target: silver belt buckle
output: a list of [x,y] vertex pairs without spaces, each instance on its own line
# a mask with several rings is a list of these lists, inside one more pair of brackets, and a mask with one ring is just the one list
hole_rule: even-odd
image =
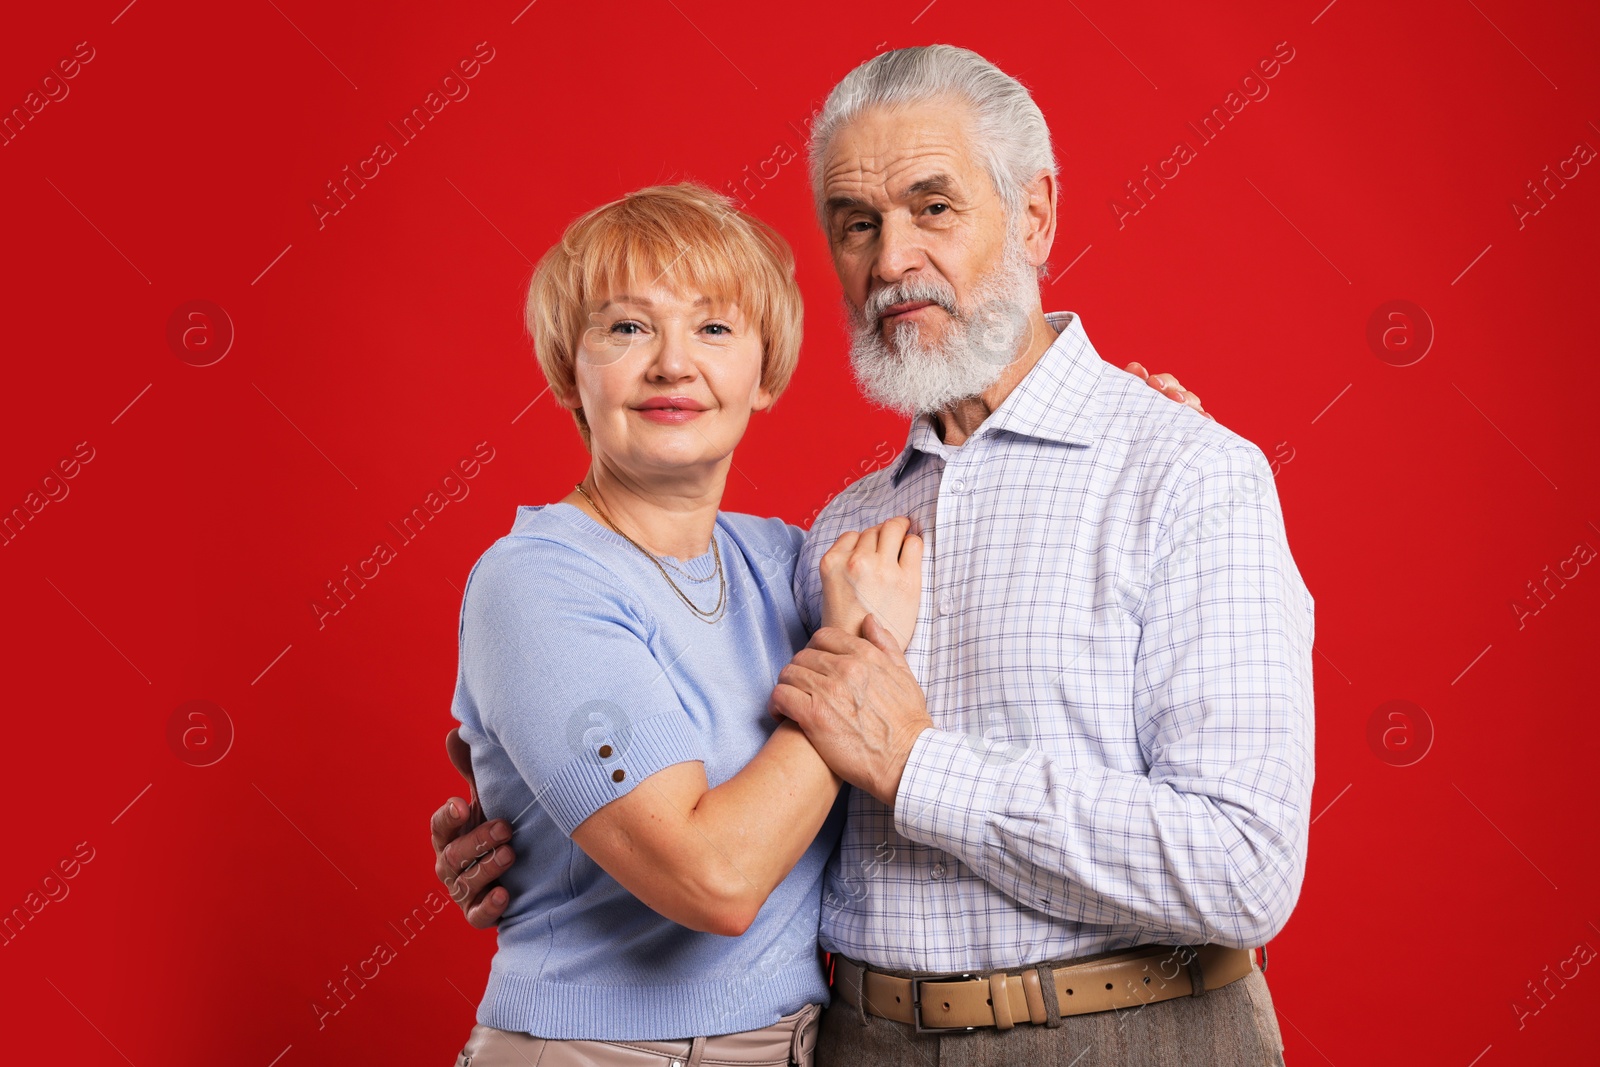
[[981,1028],[976,1026],[956,1027],[925,1026],[922,1022],[921,999],[921,983],[928,981],[945,982],[968,980],[983,981],[981,976],[969,973],[945,977],[915,978],[910,979],[911,983],[913,1022],[915,1033],[938,1033],[971,1032]]

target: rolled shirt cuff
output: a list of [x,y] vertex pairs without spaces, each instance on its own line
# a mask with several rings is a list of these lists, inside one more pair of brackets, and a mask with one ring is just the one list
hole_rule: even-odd
[[991,764],[1003,758],[998,747],[982,737],[929,728],[921,733],[912,748],[895,797],[894,826],[899,833],[909,839],[957,853],[981,840],[997,787]]

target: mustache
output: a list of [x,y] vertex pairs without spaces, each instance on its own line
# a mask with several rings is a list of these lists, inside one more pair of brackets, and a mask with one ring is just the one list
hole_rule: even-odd
[[959,315],[954,289],[947,284],[929,279],[914,279],[889,285],[869,295],[862,310],[863,317],[869,322],[875,324],[880,320],[888,307],[911,301],[927,301],[939,306],[954,318]]

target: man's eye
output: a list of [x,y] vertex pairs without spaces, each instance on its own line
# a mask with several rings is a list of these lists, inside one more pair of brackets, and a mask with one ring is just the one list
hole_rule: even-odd
[[936,202],[929,205],[927,209],[930,213],[941,214],[949,208],[948,204],[941,202]]
[[859,220],[846,224],[845,233],[860,233],[865,232],[871,228],[872,224],[865,220]]

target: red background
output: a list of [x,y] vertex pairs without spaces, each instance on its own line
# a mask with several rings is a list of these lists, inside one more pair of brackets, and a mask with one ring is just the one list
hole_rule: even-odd
[[[1600,970],[1591,964],[1535,1002],[1526,986],[1600,938],[1591,677],[1600,581],[1573,551],[1600,547],[1592,312],[1600,177],[1587,165],[1518,226],[1525,184],[1599,139],[1594,9],[1485,0],[1395,6],[1370,0],[1226,6],[952,0],[760,6],[720,0],[472,5],[110,3],[8,11],[0,45],[0,109],[17,107],[84,40],[95,56],[0,152],[0,193],[7,199],[0,508],[20,507],[80,441],[95,457],[0,549],[10,819],[0,909],[22,908],[83,841],[94,856],[1,946],[6,1062],[259,1065],[449,1062],[469,1029],[493,943],[447,909],[407,941],[394,928],[436,888],[424,823],[459,783],[444,758],[461,583],[521,503],[556,500],[582,473],[584,457],[568,416],[545,395],[519,315],[530,265],[578,212],[643,185],[692,177],[719,188],[791,150],[835,79],[881,48],[946,40],[976,49],[1031,86],[1053,128],[1065,186],[1047,309],[1077,311],[1103,357],[1176,373],[1219,419],[1280,461],[1278,485],[1296,558],[1317,603],[1318,764],[1309,870],[1296,914],[1269,953],[1290,1064],[1535,1063],[1592,1056]],[[903,423],[860,402],[848,376],[835,281],[812,218],[801,155],[747,199],[793,240],[811,319],[796,384],[740,451],[726,506],[802,521],[903,438]],[[1295,51],[1269,88],[1121,227],[1110,203],[1282,41]],[[419,136],[320,228],[312,202],[484,40],[495,56]],[[484,440],[495,459],[323,627],[310,604]],[[1373,311],[1397,298],[1422,306],[1437,336],[1421,362],[1394,367],[1366,341]],[[204,367],[166,338],[170,318],[191,299],[220,305],[237,334],[224,359]],[[382,941],[396,956],[321,1029],[313,1002]],[[235,736],[220,762],[221,715],[169,740],[174,713],[192,699],[219,705]],[[1386,743],[1369,741],[1369,719],[1391,699],[1421,706]],[[1526,585],[1571,559],[1579,574],[1533,601]]]

